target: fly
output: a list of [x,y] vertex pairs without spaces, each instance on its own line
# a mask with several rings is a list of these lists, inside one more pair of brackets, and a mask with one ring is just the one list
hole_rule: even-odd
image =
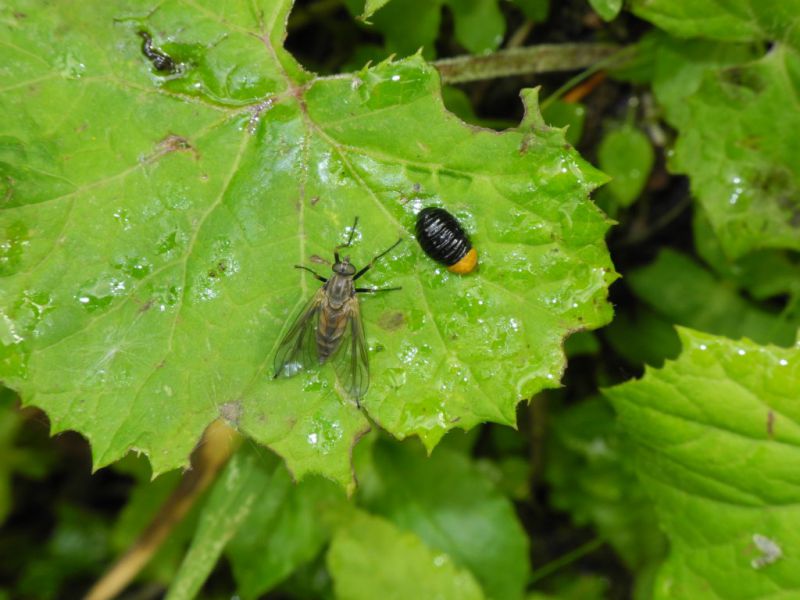
[[355,282],[400,243],[400,239],[387,249],[376,256],[364,267],[359,270],[350,262],[349,256],[340,257],[339,250],[350,246],[359,220],[357,216],[349,233],[348,243],[335,247],[331,278],[323,277],[310,268],[295,264],[295,268],[308,271],[323,284],[302,310],[282,339],[274,358],[274,378],[281,376],[289,377],[306,368],[332,361],[338,378],[343,387],[359,406],[369,384],[369,366],[363,326],[357,294],[393,291],[401,287],[375,288],[361,288],[355,286]]

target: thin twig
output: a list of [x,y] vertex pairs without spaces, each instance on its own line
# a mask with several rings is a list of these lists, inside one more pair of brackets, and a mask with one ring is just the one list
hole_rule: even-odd
[[180,483],[152,521],[130,548],[126,552],[95,584],[89,591],[85,600],[109,600],[119,594],[134,578],[149,561],[178,523],[180,523],[203,492],[215,479],[217,474],[233,453],[242,438],[221,420],[215,420],[206,430],[199,445],[192,454],[190,469],[186,471]]
[[444,83],[459,83],[510,76],[582,69],[593,65],[619,52],[620,47],[612,44],[594,43],[568,43],[566,44],[546,44],[501,50],[487,55],[470,55],[438,60],[432,63],[439,71]]

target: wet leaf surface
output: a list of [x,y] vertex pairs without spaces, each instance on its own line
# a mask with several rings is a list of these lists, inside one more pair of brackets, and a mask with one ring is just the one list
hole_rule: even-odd
[[660,571],[655,593],[656,598],[775,598],[796,596],[800,583],[797,566],[800,536],[795,528],[785,526],[797,519],[800,480],[795,467],[800,456],[800,436],[797,391],[800,387],[800,350],[758,345],[748,340],[734,341],[680,328],[683,349],[679,358],[660,369],[648,369],[644,378],[605,390],[618,414],[622,429],[629,435],[634,446],[634,463],[640,480],[656,504],[660,523],[671,542],[671,556]]
[[[135,449],[149,454],[155,474],[183,465],[207,423],[220,416],[283,456],[296,476],[315,471],[344,484],[351,482],[350,450],[371,419],[398,437],[419,435],[429,448],[454,426],[466,429],[485,421],[514,424],[516,403],[543,388],[557,386],[564,366],[562,340],[569,331],[600,326],[611,318],[606,289],[615,276],[602,238],[609,224],[586,196],[605,179],[539,119],[535,95],[526,92],[527,117],[519,129],[500,134],[467,126],[443,109],[437,73],[419,57],[382,64],[352,75],[318,78],[302,69],[282,47],[290,1],[266,0],[246,6],[184,0],[156,4],[92,2],[44,7],[32,0],[4,13],[3,47],[14,73],[4,81],[0,143],[0,230],[7,234],[0,253],[0,377],[29,403],[46,409],[55,432],[73,428],[89,438],[98,468]],[[362,299],[373,382],[360,410],[337,389],[330,366],[273,382],[271,361],[283,327],[320,284],[292,266],[330,256],[357,215],[361,220],[351,256],[358,267],[402,236],[405,241],[361,280],[368,286],[399,285],[403,290]],[[480,270],[468,278],[452,275],[428,259],[412,238],[415,211],[426,205],[442,205],[462,219],[480,253]],[[154,46],[177,64],[175,73],[162,73],[142,52],[139,31],[149,32]]]

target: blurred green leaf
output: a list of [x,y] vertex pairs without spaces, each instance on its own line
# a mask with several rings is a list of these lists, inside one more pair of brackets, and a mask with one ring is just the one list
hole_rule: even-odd
[[757,300],[763,300],[784,295],[790,296],[789,305],[800,300],[800,262],[797,256],[785,251],[771,250],[763,250],[750,253],[737,260],[731,260],[726,257],[721,245],[712,228],[703,210],[695,210],[693,225],[695,246],[698,253],[704,261],[723,277],[730,280]]
[[689,175],[692,188],[708,217],[726,255],[733,259],[757,249],[772,248],[800,249],[800,169],[795,158],[800,150],[793,132],[800,127],[800,110],[794,110],[800,90],[800,57],[786,46],[777,46],[759,60],[736,65],[753,54],[747,47],[705,43],[688,43],[663,39],[665,44],[659,50],[654,89],[658,100],[665,108],[667,120],[680,132],[669,164],[672,170]]
[[629,274],[625,281],[635,294],[673,322],[735,339],[745,336],[758,342],[791,345],[795,339],[795,333],[800,322],[787,320],[787,315],[772,314],[743,298],[729,285],[719,280],[689,257],[669,249],[661,251],[654,262]]
[[528,19],[535,22],[544,22],[548,17],[550,9],[550,0],[511,0],[512,3],[518,6]]
[[[375,2],[368,0],[362,17],[367,15],[376,29],[383,33],[387,50],[400,56],[408,56],[422,49],[422,54],[427,58],[434,58],[436,53],[434,44],[439,34],[442,7],[447,6],[452,12],[456,39],[469,53],[482,54],[498,49],[503,40],[506,24],[497,0],[391,0],[379,0]],[[371,3],[381,9],[377,12],[371,11]]]
[[769,0],[758,2],[746,0],[631,0],[629,6],[634,13],[675,35],[683,37],[699,37],[729,41],[784,41],[800,49],[800,31],[797,27],[797,20],[800,13],[800,0]]
[[265,464],[261,462],[265,460],[252,448],[245,446],[236,452],[223,469],[214,484],[199,516],[196,530],[191,544],[176,575],[172,581],[166,596],[168,600],[190,599],[196,597],[202,586],[216,564],[223,550],[229,541],[246,522],[251,514],[260,508],[259,504],[270,493],[272,476],[279,463],[274,458]]
[[598,160],[600,168],[612,178],[605,188],[611,193],[618,204],[624,207],[628,207],[637,199],[644,189],[649,178],[655,159],[655,155],[651,142],[643,132],[631,125],[627,124],[620,127],[612,129],[605,135],[598,148]]
[[565,341],[564,349],[568,358],[581,355],[592,355],[597,354],[600,350],[600,344],[597,337],[594,333],[581,331],[573,334]]
[[366,0],[363,11],[360,18],[366,21],[377,11],[389,2],[391,0]]
[[[226,548],[226,554],[230,562],[237,585],[237,593],[244,598],[257,598],[272,589],[300,566],[309,563],[321,550],[330,537],[332,526],[336,523],[340,513],[346,513],[346,499],[340,488],[318,477],[310,477],[296,484],[286,469],[281,466],[274,471],[250,513]],[[268,468],[264,460],[275,461],[263,452],[244,450],[256,460],[252,465],[263,479]]]
[[420,446],[380,440],[373,447],[375,468],[372,480],[362,476],[359,498],[369,510],[384,516],[401,528],[416,533],[430,548],[446,552],[459,566],[469,569],[479,582],[488,597],[512,600],[522,597],[529,571],[527,539],[510,501],[495,489],[489,479],[466,456],[441,447],[428,458]]
[[[609,224],[586,196],[606,179],[566,145],[562,133],[541,123],[534,91],[524,92],[528,115],[521,128],[501,134],[469,128],[443,110],[437,72],[417,56],[337,78],[314,78],[282,48],[289,0],[259,0],[255,6],[166,0],[153,11],[139,2],[51,4],[28,0],[23,14],[3,13],[15,26],[3,28],[0,38],[15,68],[0,102],[4,209],[0,214],[0,231],[9,232],[0,297],[0,377],[24,399],[47,410],[54,432],[75,428],[90,440],[95,467],[107,465],[133,449],[149,455],[155,475],[183,465],[207,424],[220,416],[281,455],[298,478],[312,471],[351,486],[351,446],[374,420],[399,438],[418,434],[431,449],[447,431],[489,421],[514,424],[516,403],[544,388],[557,386],[564,362],[561,339],[571,330],[598,327],[611,319],[606,287],[615,277],[603,238]],[[403,291],[364,299],[362,305],[372,369],[371,388],[360,409],[338,390],[331,368],[314,369],[294,378],[273,380],[271,362],[282,330],[319,286],[310,275],[292,268],[316,255],[328,257],[357,214],[361,219],[352,260],[362,266],[401,235],[407,240],[366,277],[368,285],[400,285]],[[479,272],[460,278],[437,266],[411,239],[416,211],[426,204],[446,206],[463,221],[481,255]],[[151,31],[154,43],[183,66],[173,76],[160,75],[141,53],[140,29]]]
[[603,391],[613,402],[624,431],[632,438],[634,463],[639,477],[655,502],[661,525],[671,541],[671,555],[659,575],[655,598],[792,598],[800,587],[800,530],[787,525],[796,521],[800,497],[800,480],[796,466],[800,460],[800,412],[796,396],[800,385],[800,346],[789,349],[758,345],[746,340],[734,341],[681,328],[682,353],[677,361],[667,363],[663,369],[648,369],[644,378]]
[[28,561],[20,575],[15,591],[18,597],[45,600],[64,597],[64,589],[70,582],[84,578],[97,576],[109,557],[109,525],[106,520],[89,511],[69,505],[59,505],[57,512],[57,524],[45,546],[39,549],[35,557]]
[[52,462],[50,457],[34,448],[27,447],[19,442],[19,434],[24,422],[24,417],[17,408],[19,398],[13,391],[0,385],[0,526],[6,520],[12,508],[13,499],[12,488],[12,480],[15,475],[21,475],[28,478],[37,479],[43,477]]
[[631,571],[636,573],[658,562],[663,558],[666,548],[665,541],[658,527],[652,504],[637,480],[632,466],[627,461],[629,448],[618,430],[611,407],[601,398],[592,398],[583,401],[554,416],[551,421],[548,454],[545,476],[551,487],[551,502],[556,508],[569,512],[577,526],[593,525],[601,537],[610,543]]
[[678,357],[680,349],[680,342],[676,332],[670,320],[652,310],[645,305],[641,304],[629,311],[618,311],[613,322],[607,327],[602,330],[604,337],[617,353],[633,365],[647,364],[653,366],[660,366],[665,359]]
[[349,600],[432,598],[440,600],[476,600],[484,598],[482,591],[468,570],[458,568],[448,555],[428,548],[419,537],[413,533],[399,529],[387,520],[357,511],[347,525],[337,530],[328,553],[328,565],[333,578],[337,597]]
[[545,121],[551,126],[562,128],[567,127],[565,134],[567,141],[573,145],[577,145],[580,141],[583,131],[584,124],[586,116],[586,110],[583,104],[575,102],[565,102],[561,100],[555,100],[547,105],[543,110],[542,115]]
[[472,54],[485,54],[497,49],[502,44],[506,27],[506,23],[497,1],[493,0],[446,0],[454,16],[455,32],[456,39]]
[[[149,469],[145,457],[140,457],[137,462],[148,475],[140,478],[128,497],[126,505],[116,518],[111,533],[111,546],[119,556],[130,547],[151,522],[180,481],[182,473],[176,470],[166,473],[152,480],[149,476]],[[143,571],[142,578],[151,581],[155,580],[167,585],[174,577],[196,525],[194,510],[189,516],[176,526]]]
[[610,21],[616,18],[622,7],[622,0],[589,0],[589,3],[596,12],[606,21]]

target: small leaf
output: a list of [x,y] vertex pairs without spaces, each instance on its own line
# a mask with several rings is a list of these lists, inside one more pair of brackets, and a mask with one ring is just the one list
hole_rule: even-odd
[[738,599],[795,596],[800,586],[800,572],[797,558],[800,553],[800,531],[785,524],[795,522],[800,495],[800,480],[796,466],[800,460],[800,435],[797,391],[800,387],[800,346],[789,349],[758,345],[747,340],[734,341],[681,328],[682,354],[659,370],[648,369],[643,379],[604,390],[618,413],[621,426],[632,439],[637,474],[655,502],[661,524],[671,541],[671,554],[658,579],[656,598],[701,598]]
[[650,175],[655,158],[653,147],[646,135],[630,124],[614,129],[605,135],[598,148],[598,160],[600,168],[612,178],[606,188],[613,196],[618,204],[624,207],[628,207],[637,199],[644,189]]
[[622,0],[588,0],[593,9],[606,21],[610,21],[616,18],[622,7]]
[[469,572],[458,568],[446,554],[431,550],[413,533],[400,530],[388,521],[357,511],[347,525],[340,528],[335,535],[328,553],[328,567],[333,578],[336,597],[351,600],[372,600],[390,595],[396,598],[435,598],[441,600],[478,600],[484,598],[482,591]]
[[362,478],[362,502],[371,511],[385,516],[402,529],[416,532],[430,548],[446,552],[459,566],[469,569],[490,598],[521,599],[529,573],[527,538],[510,501],[497,491],[483,473],[462,454],[443,448],[438,449],[428,458],[421,448],[395,442],[379,441],[373,448],[375,466],[372,479]]

